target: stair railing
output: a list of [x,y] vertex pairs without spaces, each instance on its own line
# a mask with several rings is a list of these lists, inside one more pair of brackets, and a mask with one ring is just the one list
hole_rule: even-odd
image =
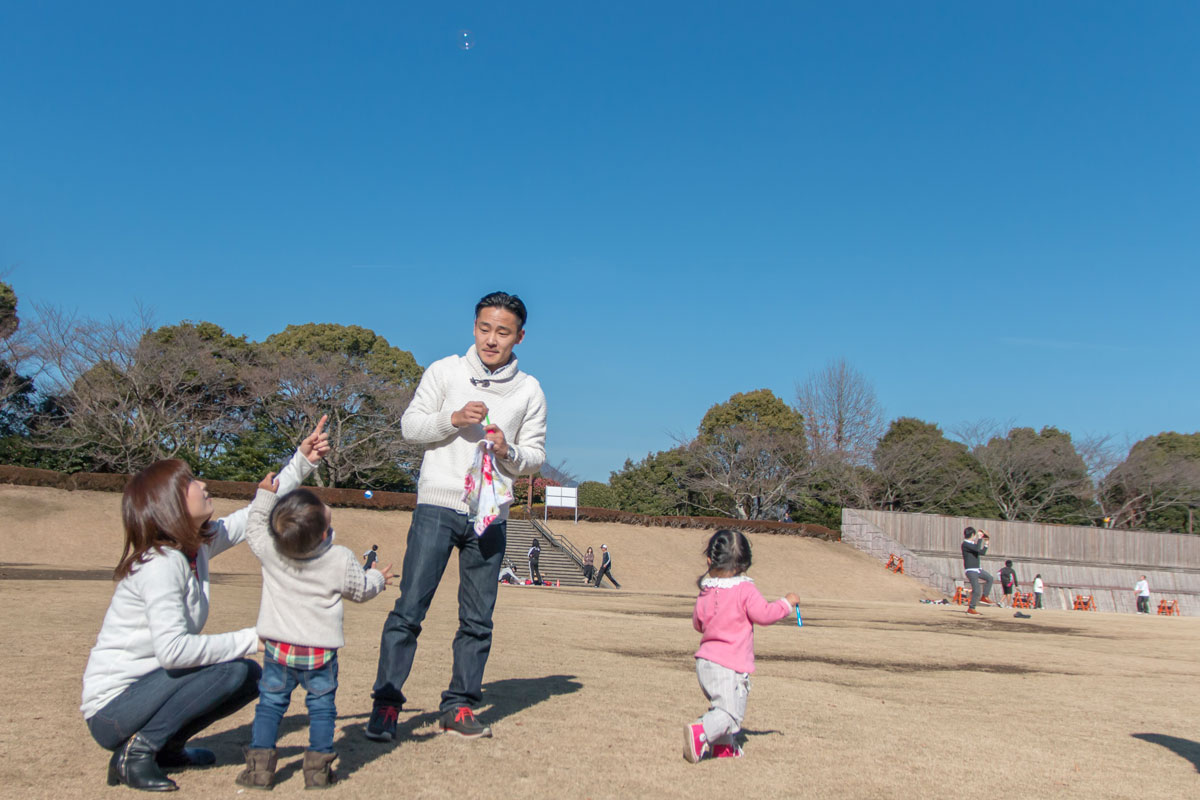
[[546,527],[544,523],[535,519],[530,520],[538,532],[538,533],[564,552],[582,569],[583,565],[583,554],[564,536],[555,534]]

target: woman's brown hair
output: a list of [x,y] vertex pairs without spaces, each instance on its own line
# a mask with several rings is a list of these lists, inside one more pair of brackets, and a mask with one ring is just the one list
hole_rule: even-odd
[[164,546],[178,549],[190,558],[194,556],[209,533],[211,523],[206,521],[198,530],[188,513],[186,495],[189,485],[194,478],[188,465],[183,460],[171,459],[156,462],[132,477],[124,490],[122,501],[122,512],[125,535],[124,549],[119,563],[114,572],[114,580],[120,580],[131,574],[139,564],[145,563],[147,551],[163,552]]

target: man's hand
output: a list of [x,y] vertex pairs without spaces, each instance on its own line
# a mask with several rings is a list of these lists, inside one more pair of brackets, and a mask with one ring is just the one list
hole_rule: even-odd
[[393,577],[392,570],[393,564],[390,564],[380,570],[384,578],[385,585],[391,585]]
[[323,415],[310,435],[302,441],[299,447],[300,452],[313,464],[317,464],[330,452],[329,433],[323,430],[328,421],[328,415]]
[[494,452],[498,458],[507,459],[509,454],[509,450],[505,436],[498,426],[493,425],[489,425],[485,432],[485,439],[492,443]]
[[258,483],[258,488],[274,493],[278,493],[279,487],[279,482],[274,472],[270,472]]
[[489,412],[488,408],[484,403],[477,401],[470,401],[459,410],[452,413],[451,420],[452,425],[457,428],[461,428],[467,425],[483,423]]

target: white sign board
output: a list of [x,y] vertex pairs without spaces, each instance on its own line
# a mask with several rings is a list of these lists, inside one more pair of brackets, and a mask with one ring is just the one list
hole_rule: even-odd
[[544,519],[548,518],[548,507],[562,507],[575,509],[575,523],[578,519],[578,489],[574,487],[565,487],[547,486],[544,510]]

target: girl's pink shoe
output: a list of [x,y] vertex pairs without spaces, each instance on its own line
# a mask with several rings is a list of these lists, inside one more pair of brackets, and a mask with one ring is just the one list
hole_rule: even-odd
[[743,756],[743,752],[740,746],[725,744],[717,744],[712,746],[712,754],[714,758],[739,758]]
[[692,763],[697,763],[710,753],[710,748],[702,724],[696,723],[685,726],[685,740],[683,753],[685,758]]

